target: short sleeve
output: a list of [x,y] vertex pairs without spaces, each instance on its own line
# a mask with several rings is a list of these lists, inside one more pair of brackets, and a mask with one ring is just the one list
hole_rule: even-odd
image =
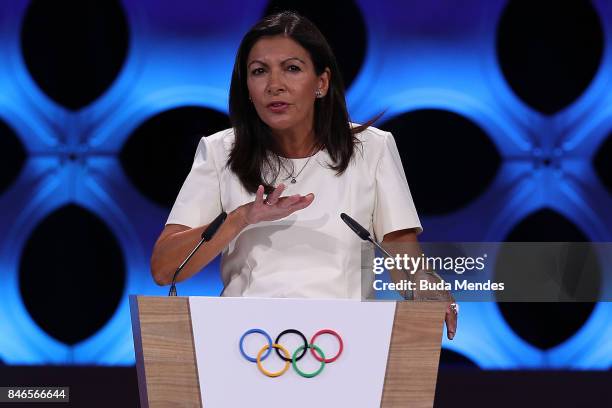
[[375,181],[375,204],[373,216],[373,229],[377,240],[382,241],[385,234],[395,231],[405,229],[417,228],[419,234],[422,229],[410,191],[395,141],[391,133],[385,131],[382,152],[376,168]]
[[210,223],[222,210],[218,173],[214,157],[214,153],[210,143],[203,137],[199,142],[192,167],[187,177],[182,186],[168,218],[166,224],[180,224],[193,228]]

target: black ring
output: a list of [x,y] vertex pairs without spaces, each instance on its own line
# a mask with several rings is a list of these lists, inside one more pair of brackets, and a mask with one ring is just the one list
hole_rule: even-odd
[[[295,361],[298,361],[305,355],[308,348],[308,343],[306,337],[299,331],[295,329],[287,329],[280,333],[277,337],[274,343],[276,344],[280,344],[279,341],[282,336],[286,334],[295,334],[299,335],[302,339],[304,343],[304,348],[301,354],[297,357],[296,357]],[[279,349],[275,348],[277,354],[282,360],[287,361],[292,361],[292,359],[284,357],[281,353]]]

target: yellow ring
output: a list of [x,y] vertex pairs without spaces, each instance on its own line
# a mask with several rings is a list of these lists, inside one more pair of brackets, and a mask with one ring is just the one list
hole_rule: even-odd
[[281,345],[276,343],[271,346],[280,350],[285,354],[285,356],[289,361],[285,361],[285,367],[278,372],[274,373],[268,371],[262,366],[261,361],[261,357],[264,352],[269,348],[268,344],[264,345],[257,355],[256,363],[257,361],[257,366],[262,373],[270,377],[277,377],[285,373],[288,369],[291,361],[291,357],[287,349]]

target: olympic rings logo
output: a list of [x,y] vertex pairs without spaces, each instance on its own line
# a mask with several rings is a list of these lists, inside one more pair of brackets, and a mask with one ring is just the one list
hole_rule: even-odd
[[[340,335],[332,329],[324,329],[319,331],[314,334],[309,343],[302,332],[295,329],[288,329],[281,332],[273,343],[268,333],[261,329],[253,328],[245,332],[241,337],[239,343],[240,352],[244,358],[250,362],[256,363],[259,370],[265,375],[269,377],[278,377],[285,373],[291,365],[297,374],[306,378],[312,378],[320,374],[327,363],[331,363],[337,360],[343,351],[343,341]],[[317,337],[324,334],[329,334],[337,338],[339,345],[339,349],[336,355],[327,359],[322,349],[314,343]],[[256,357],[252,357],[246,354],[243,344],[245,338],[252,334],[260,334],[264,336],[267,342],[258,352]],[[321,363],[318,369],[309,373],[303,372],[296,363],[306,355],[307,349],[310,349],[312,356]],[[285,363],[284,367],[280,370],[276,372],[270,372],[263,367],[262,361],[266,359],[270,354],[274,348],[276,353]],[[302,338],[303,344],[296,349],[292,354],[283,346],[280,343],[280,339],[287,334],[295,334]]]

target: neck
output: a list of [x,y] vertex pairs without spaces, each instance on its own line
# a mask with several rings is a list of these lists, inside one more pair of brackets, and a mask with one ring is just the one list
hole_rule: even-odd
[[315,142],[314,132],[311,128],[308,132],[299,132],[292,130],[286,130],[281,132],[277,131],[273,131],[273,136],[276,141],[282,156],[288,158],[304,158],[312,155]]

